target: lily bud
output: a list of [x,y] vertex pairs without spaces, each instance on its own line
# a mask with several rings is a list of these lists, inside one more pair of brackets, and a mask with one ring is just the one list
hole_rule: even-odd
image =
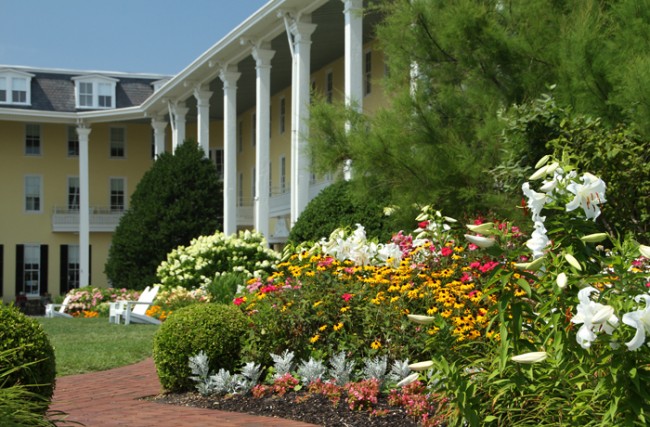
[[402,387],[410,384],[417,380],[419,378],[419,374],[417,372],[408,376],[397,383],[397,387]]
[[495,239],[472,235],[466,234],[464,236],[469,242],[474,244],[482,248],[488,248],[494,245],[496,241]]
[[544,262],[544,257],[540,257],[531,262],[525,263],[515,263],[514,265],[517,269],[524,270],[528,270],[533,271],[537,270],[543,266]]
[[511,360],[518,363],[527,364],[531,364],[540,362],[546,359],[548,355],[547,352],[531,352],[511,357]]
[[546,174],[551,174],[559,167],[559,163],[557,162],[553,162],[553,163],[548,166],[547,165]]
[[563,289],[566,287],[568,280],[568,279],[567,275],[563,272],[557,276],[556,281],[558,288]]
[[581,237],[580,240],[584,242],[600,242],[606,239],[609,235],[606,233],[593,233],[595,234],[591,234]]
[[641,255],[647,258],[650,258],[650,246],[640,245],[639,248]]
[[572,254],[566,253],[565,252],[564,256],[568,263],[573,267],[579,271],[582,271],[582,267],[578,261]]
[[429,361],[420,362],[411,364],[409,366],[410,369],[417,372],[425,371],[433,367],[433,361],[429,360]]
[[466,227],[471,231],[480,234],[488,234],[492,231],[494,230],[494,223],[492,222],[488,222],[481,224],[477,225],[471,224],[467,224]]
[[540,168],[528,178],[531,180],[535,180],[540,179],[546,175],[547,173],[548,166],[545,166]]
[[535,168],[538,169],[545,165],[548,161],[550,158],[550,154],[549,156],[548,154],[544,156],[536,163]]
[[429,324],[435,321],[435,317],[420,315],[416,315],[410,314],[406,316],[408,317],[408,319],[417,324],[421,324],[424,325]]

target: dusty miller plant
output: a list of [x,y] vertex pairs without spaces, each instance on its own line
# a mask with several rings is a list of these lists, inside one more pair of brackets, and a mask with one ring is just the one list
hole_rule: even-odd
[[324,375],[328,371],[326,367],[322,361],[317,361],[310,357],[308,361],[302,361],[300,365],[297,370],[298,375],[300,378],[303,385],[308,385],[317,380],[322,380]]
[[293,363],[294,353],[289,351],[290,350],[285,350],[282,355],[270,354],[274,362],[274,370],[273,379],[279,378],[290,372],[293,367]]
[[208,357],[202,350],[198,354],[189,358],[189,365],[192,375],[190,379],[197,382],[196,389],[204,396],[211,394],[213,387],[211,383],[211,377],[209,368]]
[[355,361],[346,361],[346,356],[344,351],[342,351],[330,358],[330,363],[329,376],[334,379],[335,383],[340,386],[347,384],[350,381],[355,364]]
[[381,357],[368,358],[364,360],[363,377],[365,379],[377,379],[381,383],[383,382],[386,375],[387,367],[387,356],[385,355]]
[[407,377],[411,374],[411,370],[409,367],[409,360],[407,359],[404,361],[395,360],[391,366],[391,369],[386,378],[389,381],[393,383],[397,383]]

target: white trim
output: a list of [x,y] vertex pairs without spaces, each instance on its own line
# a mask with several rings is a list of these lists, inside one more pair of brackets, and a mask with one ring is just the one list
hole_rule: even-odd
[[[5,87],[6,97],[5,101],[0,101],[0,105],[17,106],[31,106],[31,80],[35,75],[9,68],[0,69],[0,79],[5,80]],[[25,85],[24,91],[25,93],[25,102],[13,102],[14,80],[19,80],[24,81]]]
[[[71,79],[75,84],[75,105],[77,109],[116,109],[116,85],[119,80],[114,78],[95,74],[72,77]],[[100,97],[105,95],[100,95],[100,88],[103,86],[108,86],[110,94],[110,105],[100,105]],[[82,104],[81,84],[86,84],[90,85],[91,89],[90,95],[83,95],[86,96],[91,96],[90,104]]]
[[[25,174],[23,178],[23,203],[22,201],[23,208],[23,212],[27,214],[39,214],[43,213],[44,201],[44,192],[43,183],[44,185],[43,175],[39,174]],[[27,178],[37,178],[38,180],[39,191],[38,200],[38,210],[31,210],[27,209]]]

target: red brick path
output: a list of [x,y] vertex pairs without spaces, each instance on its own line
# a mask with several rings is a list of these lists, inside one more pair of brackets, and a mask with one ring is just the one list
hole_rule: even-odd
[[64,412],[68,414],[67,420],[79,422],[88,427],[107,427],[120,426],[143,427],[194,427],[205,426],[228,427],[313,427],[313,425],[294,421],[197,408],[168,405],[139,400],[142,397],[157,395],[161,390],[152,358],[136,364],[107,371],[61,377],[57,379],[53,402],[50,409]]

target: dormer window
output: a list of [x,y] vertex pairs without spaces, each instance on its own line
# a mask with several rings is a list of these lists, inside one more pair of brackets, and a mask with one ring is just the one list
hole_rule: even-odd
[[80,109],[106,109],[115,108],[115,90],[117,81],[119,80],[103,76],[96,75],[92,76],[85,76],[72,78],[75,82],[76,107]]
[[20,105],[27,106],[31,105],[31,79],[33,75],[28,73],[11,70],[0,70],[0,104]]

